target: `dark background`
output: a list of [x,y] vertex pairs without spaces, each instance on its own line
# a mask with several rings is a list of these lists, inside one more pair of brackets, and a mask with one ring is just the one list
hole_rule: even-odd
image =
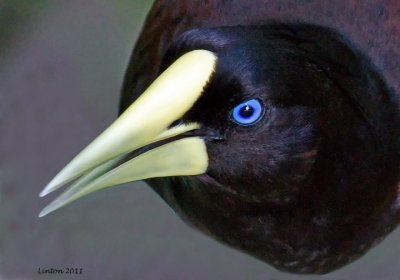
[[[282,273],[255,259],[218,243],[191,229],[183,223],[161,199],[141,182],[107,189],[88,196],[42,219],[36,218],[39,211],[53,199],[54,195],[40,200],[37,195],[48,182],[68,161],[116,118],[120,88],[124,72],[132,47],[152,1],[126,0],[111,1],[103,0],[0,0],[0,252],[0,279],[189,279],[231,279],[302,280],[308,279],[339,280],[355,279],[374,280],[400,280],[400,230],[395,231],[381,244],[361,259],[339,271],[321,277],[299,276]],[[67,267],[83,268],[83,276],[37,275],[38,268],[62,268]]]

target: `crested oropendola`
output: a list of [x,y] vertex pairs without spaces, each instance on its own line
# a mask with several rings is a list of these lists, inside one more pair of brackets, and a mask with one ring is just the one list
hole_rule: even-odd
[[328,273],[360,257],[397,226],[400,220],[399,174],[400,160],[399,72],[400,62],[399,40],[400,26],[400,3],[396,1],[313,0],[309,1],[235,0],[182,1],[160,0],[155,3],[149,14],[130,61],[123,86],[120,106],[121,116],[62,170],[42,192],[43,196],[74,180],[70,187],[41,212],[42,216],[84,195],[103,188],[131,181],[144,180],[188,223],[214,238],[263,260],[280,270],[297,273]]

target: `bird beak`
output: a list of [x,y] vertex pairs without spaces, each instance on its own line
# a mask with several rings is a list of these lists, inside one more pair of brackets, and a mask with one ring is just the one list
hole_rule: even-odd
[[204,87],[214,71],[217,58],[213,53],[205,50],[195,50],[185,54],[179,58],[156,79],[150,86],[117,120],[82,151],[66,166],[59,172],[40,194],[41,198],[72,180],[77,179],[62,194],[40,212],[39,218],[85,195],[104,188],[128,182],[157,177],[193,175],[198,175],[206,172],[208,165],[208,157],[204,139],[195,136],[187,137],[188,132],[201,128],[198,123],[183,124],[169,128],[172,123],[180,118],[191,108],[201,95]]

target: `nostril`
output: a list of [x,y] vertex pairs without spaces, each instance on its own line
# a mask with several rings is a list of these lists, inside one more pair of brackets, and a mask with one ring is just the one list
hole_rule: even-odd
[[183,119],[180,119],[176,120],[169,126],[170,128],[173,127],[180,125],[183,123]]

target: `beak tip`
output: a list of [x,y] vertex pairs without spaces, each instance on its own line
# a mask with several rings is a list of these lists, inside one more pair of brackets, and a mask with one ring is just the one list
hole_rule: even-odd
[[48,214],[44,211],[46,209],[43,209],[38,215],[39,218],[41,218],[45,216],[46,215]]
[[43,197],[47,195],[47,194],[44,190],[42,191],[38,194],[39,197]]
[[53,188],[49,188],[49,185],[43,189],[39,194],[39,197],[43,197],[50,193],[52,191],[51,189]]
[[55,182],[54,178],[50,183],[48,183],[46,187],[39,193],[39,197],[43,197],[52,192],[56,189],[57,189],[57,186],[60,185],[59,183]]
[[42,209],[38,215],[39,218],[41,218],[47,215],[57,209],[54,209],[56,208],[50,206],[51,204]]

